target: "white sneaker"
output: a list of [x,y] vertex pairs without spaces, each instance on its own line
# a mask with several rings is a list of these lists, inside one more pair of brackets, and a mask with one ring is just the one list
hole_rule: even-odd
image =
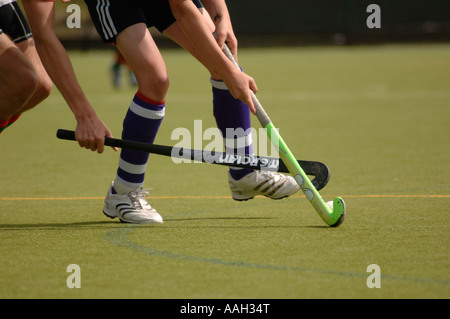
[[293,177],[284,175],[277,172],[255,170],[238,180],[236,180],[228,173],[229,184],[233,199],[238,201],[242,201],[250,199],[257,195],[262,195],[274,199],[281,199],[291,195],[298,191],[300,188]]
[[142,224],[155,223],[163,223],[163,220],[156,210],[150,206],[144,197],[148,196],[148,192],[141,189],[135,192],[131,192],[127,194],[113,194],[111,189],[115,186],[113,181],[105,199],[105,204],[102,212],[108,217],[113,218],[118,217],[121,222]]

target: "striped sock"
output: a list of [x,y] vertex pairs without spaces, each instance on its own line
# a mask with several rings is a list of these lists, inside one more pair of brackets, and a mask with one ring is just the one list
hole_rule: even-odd
[[[253,155],[253,150],[251,132],[251,125],[250,112],[248,106],[241,101],[233,97],[223,82],[211,79],[213,94],[213,110],[216,123],[224,138],[226,150],[226,154],[241,155]],[[230,174],[237,181],[254,170],[239,168],[230,168]]]
[[[138,91],[135,96],[128,110],[123,123],[122,139],[148,143],[153,143],[157,134],[160,125],[165,115],[165,102],[159,102],[153,101],[147,98]],[[114,185],[113,193],[116,192],[120,194],[128,193],[141,188],[144,184],[145,173],[149,154],[144,152],[122,149],[120,154],[119,165]]]

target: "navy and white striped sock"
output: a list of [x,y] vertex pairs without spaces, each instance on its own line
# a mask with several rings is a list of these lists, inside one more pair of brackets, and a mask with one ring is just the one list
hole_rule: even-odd
[[[226,154],[241,155],[253,155],[250,112],[248,106],[241,101],[233,97],[227,88],[223,81],[219,81],[210,79],[213,89],[213,110],[216,123],[224,138],[226,150]],[[250,169],[234,168],[230,168],[230,173],[233,178],[237,180],[254,171]]]
[[[130,105],[123,123],[122,139],[127,140],[149,143],[153,143],[165,114],[165,102],[158,102],[147,98],[138,91]],[[114,185],[113,193],[125,194],[141,188],[144,184],[145,173],[149,154],[144,152],[122,149],[120,154],[119,165]]]

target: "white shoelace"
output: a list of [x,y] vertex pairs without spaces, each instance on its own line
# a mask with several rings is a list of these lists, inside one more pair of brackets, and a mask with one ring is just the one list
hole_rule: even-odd
[[[139,209],[144,209],[142,206],[140,199],[142,198],[146,203],[145,197],[148,197],[149,195],[149,191],[153,189],[149,188],[146,188],[148,189],[142,189],[135,192],[131,192],[129,195],[129,197],[134,206]],[[147,205],[149,205],[148,202]]]

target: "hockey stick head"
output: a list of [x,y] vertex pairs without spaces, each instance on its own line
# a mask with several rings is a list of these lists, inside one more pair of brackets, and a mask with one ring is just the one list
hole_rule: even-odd
[[[271,141],[279,151],[280,156],[288,167],[289,171],[317,212],[328,226],[335,227],[343,223],[345,216],[345,204],[342,198],[339,197],[335,198],[333,202],[325,203],[316,189],[309,180],[303,170],[296,161],[294,157],[284,142],[267,114],[253,92],[251,92],[252,100],[257,111],[256,115],[262,127],[264,127]],[[236,67],[240,68],[226,44],[223,46],[223,51],[227,57],[231,60]],[[274,142],[275,140],[279,143]]]
[[336,227],[343,223],[345,218],[346,208],[344,200],[340,197],[336,197],[333,201],[330,201],[326,203],[329,209],[330,209],[329,216],[329,220],[326,221],[329,226],[332,227]]

